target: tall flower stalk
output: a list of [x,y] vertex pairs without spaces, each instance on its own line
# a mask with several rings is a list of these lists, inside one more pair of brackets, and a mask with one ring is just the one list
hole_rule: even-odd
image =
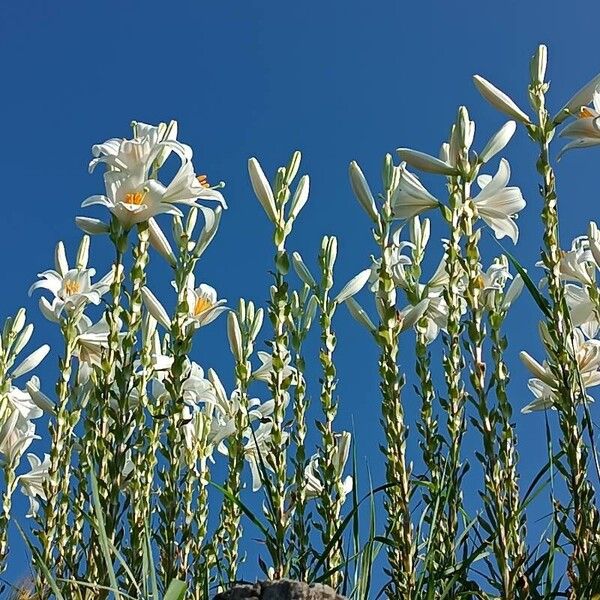
[[[248,168],[254,192],[274,227],[273,242],[276,249],[274,283],[271,287],[268,314],[273,330],[273,336],[270,342],[272,366],[269,385],[273,400],[272,426],[265,463],[272,471],[270,509],[268,517],[274,532],[276,548],[273,553],[275,579],[286,576],[289,568],[289,562],[286,557],[286,541],[290,516],[286,504],[286,495],[289,481],[286,463],[286,452],[288,444],[288,437],[284,430],[285,414],[288,394],[287,390],[291,382],[287,376],[285,368],[290,360],[289,340],[290,320],[290,301],[286,277],[290,264],[285,242],[292,229],[294,221],[308,199],[309,185],[308,175],[301,178],[292,196],[290,187],[299,169],[301,157],[300,152],[295,152],[287,167],[279,167],[272,189],[256,158],[249,159]],[[286,214],[288,201],[290,205]]]

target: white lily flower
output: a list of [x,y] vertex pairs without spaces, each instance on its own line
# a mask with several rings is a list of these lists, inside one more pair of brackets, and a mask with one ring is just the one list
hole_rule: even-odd
[[24,419],[19,411],[13,410],[0,428],[0,462],[12,465],[16,465],[25,451],[30,445],[34,439],[42,439],[35,434],[35,426],[31,421]]
[[[70,269],[67,261],[63,243],[59,242],[56,248],[55,269],[46,271],[37,275],[41,280],[34,283],[29,290],[29,296],[35,289],[46,289],[54,295],[51,301],[42,296],[39,305],[42,313],[49,321],[58,322],[63,312],[71,313],[89,304],[99,305],[102,296],[108,292],[113,278],[112,273],[108,273],[100,280],[94,284],[90,282],[96,271],[92,268],[86,268],[87,262]],[[88,238],[84,237],[82,241],[83,246]]]
[[28,497],[30,503],[30,507],[26,517],[29,518],[35,517],[39,509],[39,502],[38,498],[45,501],[46,497],[44,489],[44,483],[48,477],[48,473],[50,466],[50,458],[49,454],[44,454],[44,460],[42,461],[34,454],[29,453],[27,456],[30,466],[29,472],[23,474],[18,477],[18,482],[20,483],[22,493]]
[[108,340],[110,328],[104,315],[97,323],[93,324],[90,318],[84,314],[77,325],[77,332],[76,343],[74,355],[79,358],[80,362],[99,366],[103,355],[106,351],[108,347]]
[[19,421],[21,422],[30,421],[38,418],[43,415],[43,410],[34,403],[29,393],[14,386],[11,386],[6,396],[8,402],[8,406],[11,412],[16,412],[19,416]]
[[176,141],[177,131],[177,122],[172,120],[169,124],[161,123],[155,126],[139,122],[133,123],[135,136],[133,139],[115,138],[110,139],[103,143],[94,145],[92,149],[93,158],[89,166],[90,173],[99,163],[106,163],[111,169],[119,172],[133,174],[141,178],[153,165],[160,167],[172,151],[176,152],[183,161],[192,159],[192,151],[190,147]]
[[[271,375],[273,371],[273,358],[270,353],[263,351],[258,351],[257,355],[262,365],[252,372],[251,378],[257,381],[261,381],[268,384],[271,380]],[[283,380],[290,378],[295,381],[296,375],[296,369],[289,364],[291,359],[288,353],[286,357],[281,373]]]
[[[578,366],[584,391],[588,388],[600,385],[600,341],[593,339],[587,339],[581,329],[575,329],[573,333],[572,349]],[[534,384],[535,390],[539,392],[534,403],[537,406],[547,401],[553,407],[557,401],[556,394],[560,386],[547,363],[540,364],[526,352],[522,351],[520,356],[524,364],[543,385]],[[579,401],[586,401],[590,398],[586,393],[584,398],[579,397]],[[532,409],[530,405],[526,408],[529,413]]]
[[[573,240],[569,251],[561,251],[561,255],[559,267],[561,280],[581,283],[587,286],[595,285],[595,272],[596,268],[594,256],[590,248],[589,239],[585,236],[579,236]],[[537,267],[545,268],[543,261],[536,262]]]
[[216,200],[226,209],[226,205],[223,197],[218,191],[206,186],[198,180],[194,172],[191,162],[184,162],[171,182],[166,187],[156,179],[141,179],[136,175],[126,175],[113,171],[106,172],[104,176],[107,194],[91,196],[84,201],[81,206],[102,205],[109,209],[126,228],[130,228],[136,224],[144,222],[159,214],[183,215],[175,205],[177,203],[197,207],[196,200],[201,199]]
[[[245,436],[247,440],[244,446],[244,455],[250,467],[252,478],[252,489],[255,493],[262,485],[261,463],[260,456],[266,468],[270,469],[264,459],[267,454],[272,431],[273,422],[269,421],[260,424],[254,432],[246,432]],[[284,431],[282,443],[284,446],[289,435]],[[281,452],[286,452],[282,447]]]
[[[577,111],[575,120],[566,126],[560,133],[561,136],[574,139],[563,147],[557,158],[559,159],[568,151],[575,148],[580,148],[594,146],[600,144],[600,91],[596,88],[591,99],[593,104],[593,108],[582,105],[573,108]],[[588,104],[591,100],[587,99],[584,104]]]
[[501,159],[497,173],[493,177],[482,175],[478,177],[477,181],[481,189],[480,193],[472,199],[478,214],[493,231],[498,239],[509,236],[515,244],[518,238],[518,227],[514,221],[516,214],[525,207],[526,203],[519,188],[514,186],[507,187],[510,176],[510,167],[508,161]]
[[559,124],[571,115],[576,114],[584,107],[585,107],[591,103],[600,85],[600,74],[598,74],[573,95],[570,99],[557,114],[553,119],[554,123]]
[[573,284],[565,284],[565,298],[570,311],[570,314],[573,325],[581,328],[586,337],[591,338],[595,337],[598,332],[600,325],[596,312],[596,304],[590,297],[586,288]]
[[216,319],[219,315],[228,310],[224,304],[228,301],[224,299],[218,300],[217,291],[210,285],[203,283],[196,287],[194,275],[192,274],[188,277],[186,295],[187,293],[187,303],[190,311],[188,317],[188,323],[197,328],[207,325]]
[[[335,470],[336,478],[340,480],[341,484],[339,488],[341,496],[341,501],[344,502],[346,496],[352,492],[353,486],[353,478],[348,476],[342,480],[343,474],[349,455],[351,440],[351,435],[348,431],[334,434],[335,448],[332,462]],[[305,491],[307,499],[318,498],[323,492],[323,485],[319,476],[319,454],[314,454],[310,459],[305,470]]]
[[392,209],[394,218],[401,219],[409,219],[415,217],[425,211],[436,208],[440,205],[439,201],[427,191],[416,176],[408,171],[406,167],[406,163],[401,163],[399,168],[400,174],[399,182],[393,192],[391,200]]

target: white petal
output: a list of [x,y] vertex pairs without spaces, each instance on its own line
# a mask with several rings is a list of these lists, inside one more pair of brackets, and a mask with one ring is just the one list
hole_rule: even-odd
[[114,205],[107,196],[101,195],[94,195],[89,197],[82,202],[81,207],[85,207],[98,204],[98,205],[102,205],[110,208]]

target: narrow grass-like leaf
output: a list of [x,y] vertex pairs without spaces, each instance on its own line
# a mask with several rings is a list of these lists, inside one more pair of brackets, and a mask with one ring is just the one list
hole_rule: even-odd
[[524,283],[530,294],[538,306],[547,318],[552,318],[552,312],[547,299],[542,296],[537,287],[525,269],[516,258],[516,257],[506,250],[502,244],[492,236],[491,236],[514,267],[522,278]]
[[118,586],[117,580],[110,552],[110,548],[101,507],[97,481],[93,470],[90,471],[90,479],[92,491],[92,498],[94,507],[94,511],[96,515],[96,522],[95,524],[98,535],[101,548],[107,568],[109,580],[114,591],[115,600],[121,600],[121,595]]

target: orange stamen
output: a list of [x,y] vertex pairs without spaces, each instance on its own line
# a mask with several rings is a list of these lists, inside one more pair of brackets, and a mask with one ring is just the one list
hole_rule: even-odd
[[593,118],[596,114],[588,107],[584,107],[586,106],[580,108],[579,114],[579,118]]
[[198,175],[197,178],[198,181],[202,186],[207,188],[211,186],[210,185],[209,183],[206,175],[202,174],[203,175]]
[[197,297],[194,308],[194,315],[197,316],[203,313],[208,310],[212,307],[212,303],[208,298],[204,297]]
[[133,192],[125,194],[125,204],[141,205],[143,202],[146,194],[143,192]]
[[72,295],[77,294],[80,290],[80,286],[78,282],[76,281],[66,281],[64,287],[64,291],[65,291],[67,295]]

